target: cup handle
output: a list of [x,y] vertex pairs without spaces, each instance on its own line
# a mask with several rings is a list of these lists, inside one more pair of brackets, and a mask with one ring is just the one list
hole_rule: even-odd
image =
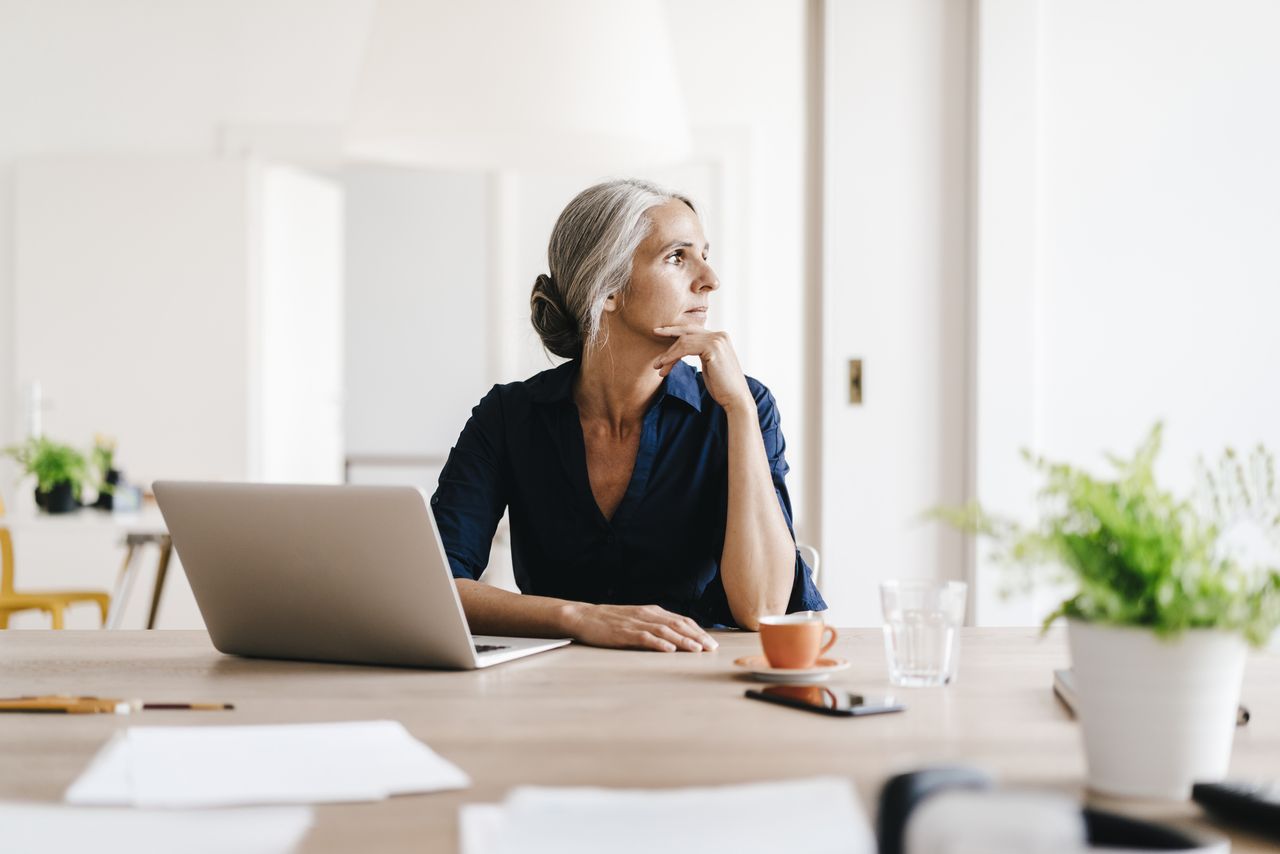
[[832,646],[837,642],[838,635],[835,628],[830,626],[824,626],[824,632],[830,632],[830,638],[822,647],[819,651],[818,656],[820,658],[832,648]]

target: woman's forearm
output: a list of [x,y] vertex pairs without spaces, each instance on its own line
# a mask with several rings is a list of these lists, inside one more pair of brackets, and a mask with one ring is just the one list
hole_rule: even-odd
[[655,605],[603,605],[514,593],[469,579],[454,579],[471,632],[478,634],[535,637],[566,637],[596,646],[659,650],[700,652],[717,648],[718,643],[692,619],[665,610]]
[[729,605],[735,620],[743,629],[757,630],[761,616],[784,613],[790,598],[794,578],[795,546],[776,496],[753,400],[748,399],[743,406],[726,410],[728,417],[728,504],[724,547],[721,563],[721,573]]
[[476,634],[555,638],[572,636],[569,626],[575,609],[581,607],[582,603],[553,598],[519,594],[470,579],[454,579],[471,631]]

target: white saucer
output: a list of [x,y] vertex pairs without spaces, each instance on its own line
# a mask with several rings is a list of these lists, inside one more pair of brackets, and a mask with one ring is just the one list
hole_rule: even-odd
[[843,658],[831,657],[819,658],[813,667],[801,669],[781,668],[771,667],[763,654],[736,659],[733,665],[749,672],[756,680],[765,682],[794,683],[809,683],[825,681],[834,673],[851,667],[849,661]]

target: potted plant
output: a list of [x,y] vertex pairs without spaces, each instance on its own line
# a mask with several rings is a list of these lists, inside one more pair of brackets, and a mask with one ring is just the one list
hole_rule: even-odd
[[1280,621],[1280,571],[1275,556],[1280,547],[1280,510],[1274,457],[1261,446],[1245,458],[1228,449],[1214,467],[1200,466],[1200,489],[1193,499],[1179,499],[1156,484],[1153,466],[1161,445],[1162,426],[1158,423],[1131,459],[1109,457],[1115,475],[1103,479],[1069,465],[1023,454],[1043,477],[1038,522],[1028,525],[990,515],[977,506],[936,511],[942,519],[995,542],[995,560],[1022,569],[1050,569],[1074,591],[1043,623],[1066,617],[1090,787],[1102,793],[1136,797],[1187,798],[1193,782],[1223,779],[1228,766],[1247,647],[1264,645]]
[[5,449],[5,453],[24,467],[24,473],[32,475],[36,478],[36,504],[49,513],[64,513],[74,511],[79,505],[79,498],[84,484],[88,476],[88,465],[84,455],[71,446],[54,442],[44,438],[30,438],[25,443]]
[[94,440],[94,446],[91,452],[91,458],[97,479],[97,497],[93,507],[104,510],[113,510],[115,488],[120,482],[121,472],[114,467],[115,440],[111,437],[96,433]]

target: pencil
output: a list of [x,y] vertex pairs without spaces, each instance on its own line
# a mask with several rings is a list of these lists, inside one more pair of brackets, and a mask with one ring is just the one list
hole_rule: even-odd
[[126,713],[130,711],[129,704],[122,701],[89,697],[74,697],[46,696],[13,698],[0,700],[0,712],[62,713],[67,714]]
[[234,706],[229,703],[148,703],[141,701],[91,697],[52,696],[32,696],[13,698],[0,698],[0,712],[17,712],[83,714],[104,713],[126,714],[140,710],[233,710]]

